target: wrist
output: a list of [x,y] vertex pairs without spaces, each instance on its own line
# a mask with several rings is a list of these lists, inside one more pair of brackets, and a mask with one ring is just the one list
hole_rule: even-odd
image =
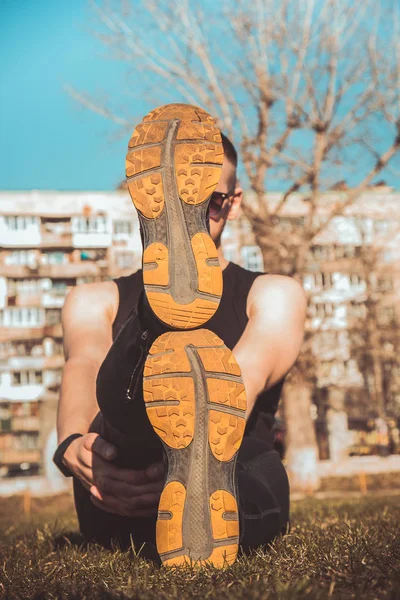
[[73,475],[73,474],[69,468],[68,463],[65,459],[65,454],[70,446],[74,440],[84,435],[81,433],[73,433],[66,438],[60,443],[55,452],[53,457],[53,461],[59,469],[64,476],[69,477]]

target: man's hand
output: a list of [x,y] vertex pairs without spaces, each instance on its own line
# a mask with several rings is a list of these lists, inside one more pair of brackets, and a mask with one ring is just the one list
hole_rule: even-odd
[[89,433],[71,442],[64,455],[64,462],[71,471],[91,493],[91,500],[94,505],[107,512],[129,517],[144,517],[156,514],[164,480],[164,468],[163,463],[156,463],[151,465],[145,470],[122,469],[110,463],[117,455],[117,448],[102,438],[96,433]]

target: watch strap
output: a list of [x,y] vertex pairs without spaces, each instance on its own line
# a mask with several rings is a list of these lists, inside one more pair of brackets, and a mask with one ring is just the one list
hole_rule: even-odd
[[63,462],[63,457],[65,452],[72,441],[79,437],[84,435],[80,433],[74,433],[69,436],[64,440],[60,444],[57,448],[55,452],[53,457],[53,461],[65,477],[72,477],[72,472],[68,468]]

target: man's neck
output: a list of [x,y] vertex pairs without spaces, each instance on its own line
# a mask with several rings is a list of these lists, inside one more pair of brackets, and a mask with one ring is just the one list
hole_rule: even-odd
[[223,271],[228,265],[230,261],[229,261],[225,258],[223,254],[221,245],[219,244],[217,247],[218,257],[220,266]]

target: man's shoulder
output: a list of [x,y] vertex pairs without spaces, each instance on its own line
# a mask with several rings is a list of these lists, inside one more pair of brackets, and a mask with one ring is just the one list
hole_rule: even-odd
[[[70,290],[65,299],[63,310],[64,316],[85,312],[89,309],[94,313],[107,314],[112,323],[118,312],[120,296],[119,290],[121,285],[129,285],[130,281],[137,272],[125,276],[98,282],[88,282],[77,285]],[[125,284],[120,284],[122,279]]]
[[250,304],[254,302],[260,305],[264,304],[276,303],[276,306],[281,305],[292,306],[290,305],[300,306],[307,303],[306,293],[300,283],[292,277],[278,274],[262,273],[255,280],[251,288],[249,295]]
[[118,309],[118,291],[117,286],[114,281],[110,280],[109,281],[84,283],[77,285],[70,290],[66,296],[63,307],[63,319],[75,318],[76,314],[91,314],[99,316],[104,313],[110,316],[110,318],[114,318]]
[[284,275],[267,273],[260,273],[258,277],[254,280],[254,285],[256,285],[261,289],[267,289],[282,290],[286,292],[303,293],[301,294],[305,295],[304,289],[298,281],[293,277]]

